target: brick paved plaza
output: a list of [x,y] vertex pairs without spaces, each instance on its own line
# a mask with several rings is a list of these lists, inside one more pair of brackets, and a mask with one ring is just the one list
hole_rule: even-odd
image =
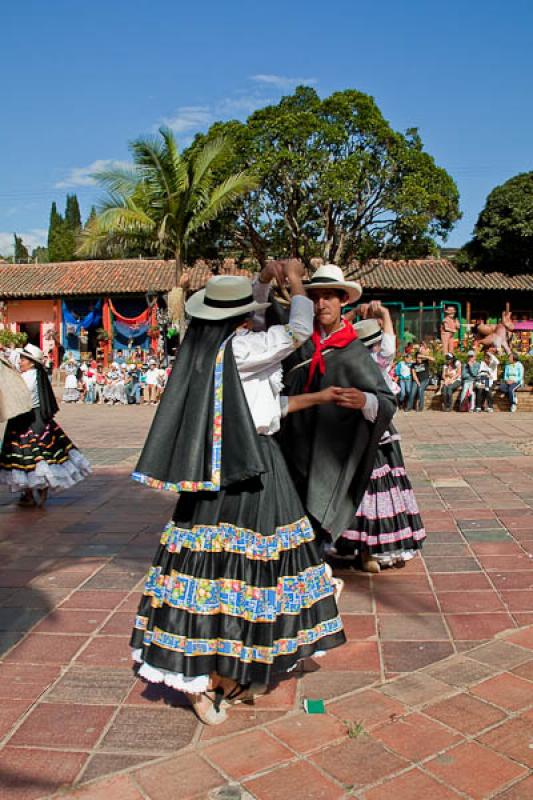
[[[398,416],[407,463],[428,530],[424,557],[375,577],[344,568],[345,592],[340,603],[349,643],[282,681],[255,705],[235,707],[223,727],[202,728],[180,694],[140,683],[131,671],[128,640],[144,572],[175,499],[135,485],[127,478],[149,425],[153,408],[77,406],[61,410],[59,421],[96,466],[93,476],[75,489],[50,501],[46,511],[18,509],[6,492],[0,493],[0,797],[4,800],[26,800],[56,796],[95,800],[187,800],[191,798],[290,800],[465,798],[520,800],[533,797],[533,501],[533,414],[445,414],[434,412]],[[326,715],[306,715],[301,711],[303,697],[325,699]]]

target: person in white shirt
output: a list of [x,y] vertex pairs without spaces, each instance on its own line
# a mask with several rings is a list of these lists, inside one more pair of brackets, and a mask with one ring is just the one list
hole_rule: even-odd
[[474,385],[475,393],[475,411],[479,413],[483,410],[489,413],[493,413],[493,388],[497,378],[499,362],[498,358],[492,352],[488,351],[484,354],[483,360],[480,363],[478,374]]
[[145,373],[144,394],[144,402],[156,405],[159,398],[160,380],[160,372],[155,361],[152,360],[148,362],[148,368]]
[[[298,497],[273,434],[280,428],[281,361],[312,334],[313,306],[303,292],[301,266],[293,264],[285,269],[293,297],[288,325],[275,325],[263,332],[253,331],[249,315],[269,305],[258,301],[258,293],[268,290],[240,276],[216,276],[188,300],[185,310],[192,317],[133,477],[152,488],[181,493],[172,518],[166,527],[146,581],[131,641],[140,677],[190,693],[195,714],[206,724],[218,724],[226,719],[225,704],[246,697],[258,683],[266,687],[275,675],[293,669],[300,660],[344,643],[345,639],[334,596],[334,583],[316,548],[314,531]],[[324,393],[316,402],[326,402],[328,391]]]

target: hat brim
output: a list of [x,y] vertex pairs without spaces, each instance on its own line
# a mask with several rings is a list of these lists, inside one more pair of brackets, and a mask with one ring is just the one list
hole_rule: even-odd
[[19,355],[35,363],[42,365],[44,358],[44,353],[42,357],[39,357],[32,355],[21,348],[17,348],[16,351]]
[[226,308],[217,308],[204,304],[206,290],[204,289],[193,294],[185,304],[185,310],[190,316],[201,319],[213,321],[217,321],[240,316],[253,312],[263,310],[269,307],[271,303],[259,303],[254,301],[245,305]]
[[361,285],[357,282],[345,281],[346,282],[335,281],[315,282],[311,281],[304,281],[304,285],[307,292],[317,289],[321,289],[340,290],[345,292],[348,296],[347,303],[355,303],[361,296],[363,292]]

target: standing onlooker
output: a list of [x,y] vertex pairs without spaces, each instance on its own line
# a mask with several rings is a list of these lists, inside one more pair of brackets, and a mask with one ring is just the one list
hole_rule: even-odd
[[515,412],[517,407],[517,400],[516,391],[522,385],[524,378],[524,368],[515,353],[511,352],[508,357],[508,361],[504,369],[503,381],[500,387],[500,391],[509,398],[511,413]]
[[159,370],[155,361],[151,360],[148,364],[148,368],[145,374],[144,395],[144,402],[147,403],[156,404],[158,400],[159,394],[160,375]]
[[442,407],[444,411],[452,411],[453,393],[461,384],[461,363],[456,359],[452,353],[446,353],[446,361],[443,367],[441,387],[442,403]]
[[418,403],[418,411],[424,411],[425,393],[426,389],[429,383],[430,376],[428,359],[424,357],[424,353],[419,350],[416,355],[415,360],[411,367],[411,376],[412,380],[408,403],[407,410],[413,410]]
[[405,410],[411,389],[411,379],[412,356],[406,352],[403,358],[396,364],[395,374],[397,377],[400,390],[398,398],[398,403],[400,408]]
[[127,362],[122,349],[120,349],[116,351],[115,363],[120,367],[125,366],[126,366]]
[[84,402],[92,404],[95,402],[96,371],[96,370],[93,364],[88,364],[82,379],[85,388],[84,397]]
[[453,354],[456,343],[455,335],[460,332],[460,323],[456,316],[456,308],[453,306],[448,306],[444,308],[444,313],[440,328],[440,336],[442,345],[442,349],[445,354]]
[[484,410],[489,413],[493,413],[493,386],[497,379],[497,373],[499,361],[492,352],[488,351],[484,354],[484,357],[479,366],[479,371],[475,383],[475,408],[476,412],[480,412]]
[[469,350],[467,362],[463,366],[461,376],[461,391],[459,403],[459,408],[462,412],[464,408],[464,404],[468,403],[468,411],[473,412],[475,399],[474,390],[474,386],[479,372],[480,366],[476,359],[476,354],[474,350]]
[[80,398],[80,393],[77,376],[78,370],[78,365],[74,358],[71,356],[64,366],[64,369],[66,376],[62,401],[66,403],[74,402],[78,402]]
[[103,370],[103,366],[101,364],[97,366],[95,379],[94,394],[94,402],[100,404],[104,402],[105,398],[105,391],[107,383],[106,375],[105,375]]
[[132,355],[132,360],[137,364],[141,364],[145,361],[144,353],[142,349],[139,345],[137,345]]

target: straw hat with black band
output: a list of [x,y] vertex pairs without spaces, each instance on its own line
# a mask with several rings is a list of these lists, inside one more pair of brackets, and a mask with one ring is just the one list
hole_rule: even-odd
[[186,312],[193,317],[205,320],[218,321],[266,309],[271,303],[257,303],[253,297],[251,280],[244,276],[215,276],[208,281],[205,289],[198,291],[189,298],[185,305]]
[[44,354],[42,350],[36,346],[29,343],[22,348],[17,348],[16,352],[20,355],[18,356],[28,359],[37,364],[42,365],[44,361]]
[[345,279],[342,269],[336,265],[332,264],[325,264],[317,269],[312,278],[304,283],[307,292],[317,289],[332,289],[344,291],[347,295],[347,303],[355,303],[362,296],[362,288],[360,283],[356,281],[349,281]]
[[369,348],[381,341],[382,335],[382,330],[379,322],[375,319],[369,318],[355,323],[354,327],[358,334],[358,338],[365,346]]

